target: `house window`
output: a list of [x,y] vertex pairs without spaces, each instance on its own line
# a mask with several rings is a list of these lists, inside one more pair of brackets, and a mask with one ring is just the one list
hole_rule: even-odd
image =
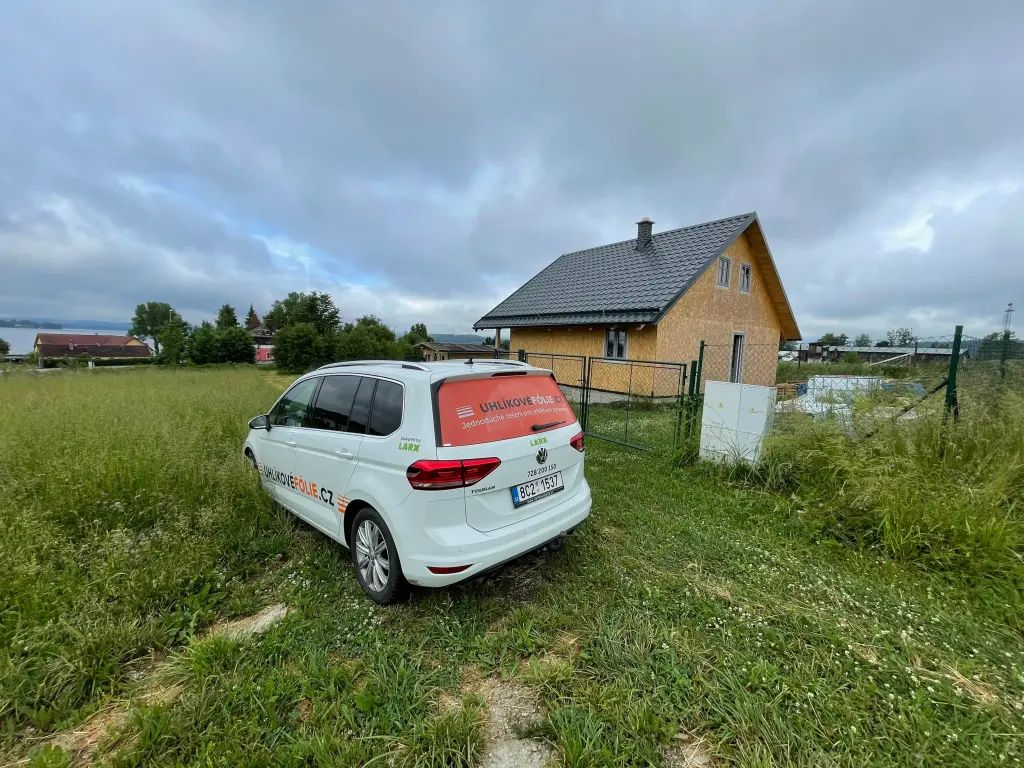
[[733,337],[730,371],[730,382],[737,383],[742,382],[744,357],[745,334],[741,333],[735,333]]
[[728,288],[730,284],[731,263],[731,259],[723,256],[719,258],[718,266],[717,283],[718,287]]
[[750,293],[752,280],[752,268],[750,264],[741,264],[740,283],[739,290],[744,293]]
[[608,329],[606,332],[606,357],[611,358],[622,359],[626,358],[627,352],[627,332],[623,329]]

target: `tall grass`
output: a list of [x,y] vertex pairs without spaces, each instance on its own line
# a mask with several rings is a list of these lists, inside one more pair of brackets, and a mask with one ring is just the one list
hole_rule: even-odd
[[1019,390],[978,384],[961,390],[960,419],[955,423],[945,420],[937,402],[924,405],[905,419],[889,420],[868,438],[839,425],[796,417],[780,419],[775,432],[766,440],[760,464],[744,473],[749,481],[792,495],[803,512],[812,516],[827,532],[839,538],[879,548],[895,558],[921,561],[930,567],[993,575],[1020,574],[1024,539],[1024,394]]
[[274,387],[242,370],[180,371],[142,370],[136,372],[84,371],[44,376],[10,374],[0,377],[0,511],[4,531],[0,545],[0,731],[8,736],[27,725],[47,732],[124,684],[134,661],[173,646],[239,598],[239,580],[278,550],[280,520],[273,515],[239,454],[248,417],[263,411],[276,394]]

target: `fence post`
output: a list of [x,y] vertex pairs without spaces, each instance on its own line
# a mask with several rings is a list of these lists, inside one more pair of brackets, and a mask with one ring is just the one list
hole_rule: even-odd
[[525,349],[518,349],[518,357],[519,361],[523,362],[527,362],[527,353]]
[[697,364],[697,394],[700,394],[703,378],[703,364],[705,348],[705,341],[701,339],[699,347],[699,352]]
[[[679,374],[681,378],[678,387],[678,396],[676,422],[673,444],[673,452],[679,448],[681,428],[681,421],[683,417],[684,403],[684,398],[687,392],[687,386],[686,373],[687,369],[684,363]],[[693,373],[691,367],[691,383]]]
[[954,421],[958,418],[958,385],[957,378],[959,365],[963,326],[958,324],[955,329],[946,387],[945,407],[946,415],[952,414]]
[[583,358],[583,371],[580,372],[580,383],[583,387],[583,405],[580,410],[583,431],[587,432],[587,422],[590,415],[590,356],[588,355]]
[[689,379],[687,393],[687,439],[691,438],[693,429],[696,411],[696,403],[697,369],[697,360],[692,360],[689,365]]

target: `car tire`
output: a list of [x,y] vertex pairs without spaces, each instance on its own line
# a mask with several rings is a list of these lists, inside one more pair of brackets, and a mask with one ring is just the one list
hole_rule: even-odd
[[408,584],[403,575],[396,545],[388,527],[378,512],[371,507],[364,507],[357,514],[351,528],[350,554],[357,580],[366,595],[376,603],[384,605],[399,601],[408,595]]

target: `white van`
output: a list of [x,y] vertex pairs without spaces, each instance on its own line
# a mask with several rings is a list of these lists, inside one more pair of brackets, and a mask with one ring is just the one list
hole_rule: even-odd
[[267,491],[284,507],[350,549],[359,583],[371,600],[389,604],[402,596],[408,585],[443,586],[478,574],[547,544],[558,543],[590,514],[591,494],[584,476],[584,436],[572,410],[550,371],[513,360],[425,362],[371,361],[330,364],[299,378],[279,399],[267,415],[253,418],[243,452],[256,468]]

